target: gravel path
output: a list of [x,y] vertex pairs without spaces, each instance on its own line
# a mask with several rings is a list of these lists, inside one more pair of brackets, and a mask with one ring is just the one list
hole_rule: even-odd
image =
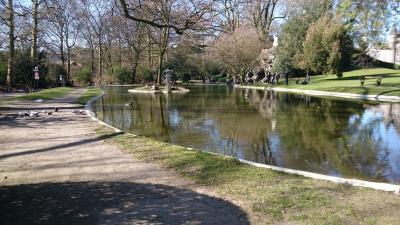
[[[85,115],[75,115],[72,111],[80,106],[74,104],[75,100],[86,90],[78,89],[63,98],[41,103],[11,102],[4,104],[0,111],[0,200],[1,204],[0,217],[1,224],[249,224],[247,216],[239,207],[227,201],[214,197],[207,190],[195,187],[191,182],[184,180],[152,163],[145,163],[134,159],[120,151],[117,147],[104,141],[116,134],[99,136],[93,131],[100,126]],[[41,111],[59,106],[60,111],[49,115],[42,114],[38,117],[16,117],[19,111],[33,109]]]

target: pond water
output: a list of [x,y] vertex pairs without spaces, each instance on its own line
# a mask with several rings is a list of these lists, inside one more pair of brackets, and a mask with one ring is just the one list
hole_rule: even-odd
[[93,108],[98,118],[124,131],[187,147],[225,154],[239,158],[261,163],[343,177],[400,184],[400,104],[380,103],[349,100],[323,98],[261,90],[239,89],[222,86],[189,86],[190,93],[183,95],[161,95],[129,94],[126,87],[105,87],[105,95],[94,104]]

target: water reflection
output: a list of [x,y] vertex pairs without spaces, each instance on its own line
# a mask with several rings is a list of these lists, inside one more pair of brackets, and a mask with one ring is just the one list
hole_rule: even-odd
[[162,141],[224,154],[262,163],[339,176],[365,179],[375,181],[386,181],[400,184],[400,104],[375,104],[362,101],[352,101],[329,99],[259,90],[235,89],[223,86],[190,86],[191,92],[186,95],[130,95],[124,87],[106,88],[106,95],[94,105],[99,118],[123,130],[141,135],[150,136]]

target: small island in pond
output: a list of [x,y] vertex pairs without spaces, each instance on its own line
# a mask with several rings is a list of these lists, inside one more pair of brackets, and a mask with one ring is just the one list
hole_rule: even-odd
[[148,84],[145,85],[137,88],[131,89],[128,90],[129,93],[135,93],[156,94],[162,94],[160,93],[169,94],[184,94],[189,92],[189,89],[184,88],[175,86],[171,81],[172,77],[173,70],[167,69],[164,72],[165,76],[165,80],[163,81],[166,85],[161,85],[160,75],[158,78],[158,83]]
[[135,93],[160,94],[162,93],[166,94],[170,93],[175,94],[184,94],[189,92],[191,90],[181,87],[174,86],[170,87],[170,91],[169,92],[167,86],[160,86],[153,84],[147,84],[147,85],[131,89],[128,90],[129,93]]

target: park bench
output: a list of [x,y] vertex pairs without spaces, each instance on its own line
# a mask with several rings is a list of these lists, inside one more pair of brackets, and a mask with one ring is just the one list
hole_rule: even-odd
[[371,80],[375,79],[376,81],[376,86],[380,86],[383,78],[383,76],[361,76],[360,79],[361,86],[365,86],[364,85],[367,80]]

